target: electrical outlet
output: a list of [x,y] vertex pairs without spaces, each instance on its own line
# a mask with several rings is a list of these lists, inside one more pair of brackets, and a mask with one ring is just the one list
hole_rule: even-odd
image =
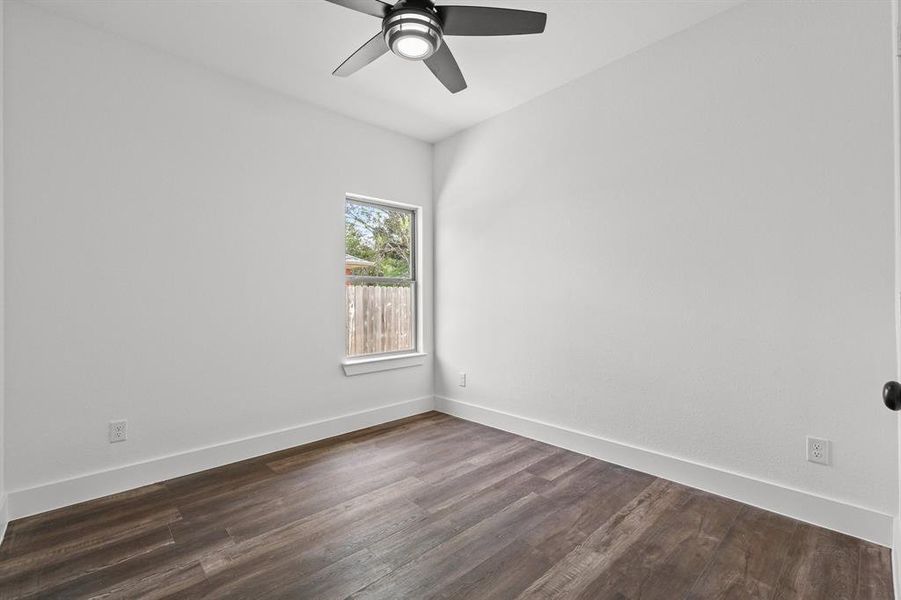
[[109,421],[109,442],[112,443],[127,441],[127,420]]
[[466,378],[467,380],[467,374],[464,372],[459,372],[458,386],[461,387],[466,387],[467,383]]
[[807,436],[807,461],[825,465],[830,465],[831,443],[829,440]]

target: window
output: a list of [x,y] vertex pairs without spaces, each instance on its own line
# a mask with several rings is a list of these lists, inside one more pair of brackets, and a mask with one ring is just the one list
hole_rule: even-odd
[[347,198],[345,205],[345,315],[346,321],[345,356],[349,358],[416,352],[418,335],[416,260],[415,252],[416,213],[414,209],[354,198]]

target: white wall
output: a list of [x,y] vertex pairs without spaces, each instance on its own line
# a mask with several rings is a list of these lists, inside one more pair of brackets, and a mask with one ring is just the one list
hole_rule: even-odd
[[[895,57],[893,67],[893,110],[894,124],[893,131],[894,151],[895,257],[895,306],[896,344],[896,379],[901,379],[901,58],[901,38],[901,16],[899,0],[891,0],[893,29],[893,53]],[[901,504],[895,513],[892,542],[893,578],[895,598],[901,595],[901,534]],[[896,418],[899,440],[899,468],[901,468],[901,419],[899,414]],[[901,477],[897,482],[901,492]],[[899,492],[899,504],[901,501],[901,493]]]
[[[436,394],[566,427],[891,514],[897,511],[896,422],[880,403],[881,385],[896,373],[893,306],[893,206],[891,18],[889,2],[749,2],[442,143],[436,147]],[[833,440],[833,465],[827,468],[804,461],[807,433]],[[457,387],[456,372],[468,371],[468,387]]]
[[4,3],[0,1],[0,541],[2,541],[7,523],[7,512],[4,461],[5,435],[5,394],[4,371],[4,341],[5,337],[4,326],[5,313],[4,306],[4,262],[5,228],[3,224],[4,188],[4,159],[3,146],[4,134],[3,125],[4,103],[4,78],[3,74],[5,37],[4,32]]
[[[343,195],[347,191],[424,206],[425,264],[431,264],[431,147],[205,70],[169,56],[13,1],[6,5],[7,289],[7,488],[13,492],[50,482],[432,394],[432,365],[349,378],[339,368],[343,352]],[[129,419],[129,441],[118,444],[107,443],[107,421]],[[431,340],[431,279],[424,277],[426,340]]]

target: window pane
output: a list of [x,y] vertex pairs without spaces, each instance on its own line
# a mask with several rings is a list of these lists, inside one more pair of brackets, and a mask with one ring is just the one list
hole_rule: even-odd
[[352,356],[413,350],[415,346],[415,329],[414,325],[415,303],[412,283],[389,285],[346,281],[346,356]]
[[345,217],[345,275],[352,275],[410,279],[412,272],[412,251],[413,247],[412,232],[412,211],[380,207],[348,200],[346,204]]

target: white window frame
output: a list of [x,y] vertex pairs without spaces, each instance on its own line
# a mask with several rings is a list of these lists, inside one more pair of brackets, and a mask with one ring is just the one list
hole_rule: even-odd
[[[414,348],[410,350],[350,357],[345,356],[342,361],[344,372],[348,376],[422,365],[427,355],[423,351],[423,328],[422,317],[423,313],[422,274],[422,207],[358,194],[346,193],[342,203],[342,214],[345,214],[347,201],[391,209],[398,209],[411,212],[413,216],[412,221],[413,253],[411,261],[411,285],[414,302],[414,329],[415,335]],[[393,281],[389,278],[375,278],[355,277],[359,279],[377,281]],[[344,275],[342,285],[355,276]]]

